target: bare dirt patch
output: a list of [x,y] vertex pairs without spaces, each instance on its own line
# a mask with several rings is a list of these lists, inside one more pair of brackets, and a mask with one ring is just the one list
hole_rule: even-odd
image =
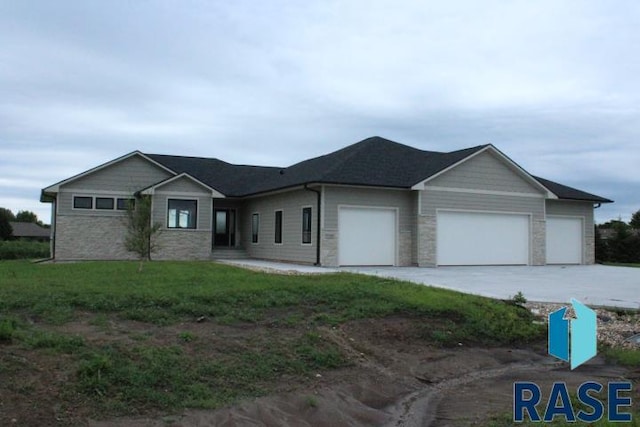
[[[462,343],[447,348],[431,345],[425,337],[425,325],[421,319],[398,317],[352,321],[336,327],[325,326],[315,329],[322,339],[338,346],[351,362],[350,367],[318,372],[301,379],[284,375],[264,386],[269,395],[215,410],[187,410],[176,413],[159,413],[142,409],[138,416],[110,418],[93,413],[86,400],[68,389],[68,379],[75,374],[69,355],[27,350],[15,344],[0,344],[0,425],[85,425],[106,427],[125,426],[200,426],[209,425],[232,426],[372,426],[452,426],[481,425],[490,416],[511,411],[513,381],[537,381],[543,388],[555,381],[565,381],[572,388],[587,380],[606,381],[610,379],[629,378],[638,384],[640,371],[607,364],[602,358],[597,358],[571,372],[565,364],[557,363],[545,354],[545,342],[519,348],[468,347]],[[205,355],[213,360],[230,349],[234,351],[256,350],[250,346],[276,336],[299,336],[306,332],[306,326],[284,326],[267,323],[259,324],[222,325],[206,320],[162,326],[81,312],[74,321],[50,328],[54,331],[80,336],[89,343],[134,345],[141,341],[158,346],[180,345],[187,351]]]

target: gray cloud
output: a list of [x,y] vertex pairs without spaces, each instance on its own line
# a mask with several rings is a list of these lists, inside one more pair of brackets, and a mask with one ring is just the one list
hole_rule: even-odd
[[640,207],[638,168],[640,59],[632,49],[640,43],[636,25],[640,17],[640,4],[630,1],[617,2],[615,7],[598,1],[538,2],[415,2],[359,1],[297,2],[281,0],[270,2],[245,1],[229,2],[146,2],[42,1],[4,2],[0,6],[0,163],[0,204],[16,210],[28,208],[48,219],[48,208],[36,201],[42,187],[136,149],[151,152],[217,157],[233,162],[284,166],[332,150],[375,134],[424,149],[449,150],[491,142],[532,173],[617,200],[596,212],[600,222],[619,215],[626,219]]

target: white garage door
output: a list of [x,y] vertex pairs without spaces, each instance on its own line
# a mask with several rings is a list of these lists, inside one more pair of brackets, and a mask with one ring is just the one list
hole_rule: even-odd
[[529,261],[529,215],[464,212],[439,212],[437,218],[437,255],[438,265],[527,265]]
[[357,208],[339,208],[339,235],[338,256],[340,265],[395,265],[396,239],[396,211],[389,209]]
[[563,217],[547,217],[546,224],[546,237],[547,241],[546,248],[547,264],[581,264],[582,260],[583,246],[582,247],[583,225],[581,218]]

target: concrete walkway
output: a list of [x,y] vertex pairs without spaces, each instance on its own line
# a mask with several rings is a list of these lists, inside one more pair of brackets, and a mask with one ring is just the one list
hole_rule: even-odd
[[640,268],[616,267],[596,265],[586,266],[519,266],[515,267],[503,266],[419,268],[417,267],[352,267],[330,268],[255,260],[228,260],[223,263],[254,269],[290,274],[322,274],[340,272],[350,272],[402,280],[500,299],[508,299],[521,291],[529,301],[566,303],[575,298],[588,305],[596,305],[640,309]]
[[249,269],[284,274],[320,274],[335,273],[341,270],[334,268],[319,267],[311,265],[304,265],[289,263],[284,263],[260,260],[248,259],[231,259],[229,260],[217,260],[217,262],[225,264],[232,265]]

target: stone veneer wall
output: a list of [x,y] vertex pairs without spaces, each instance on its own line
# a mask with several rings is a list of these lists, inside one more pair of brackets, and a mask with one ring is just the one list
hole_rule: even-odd
[[417,258],[419,267],[435,267],[437,262],[436,253],[437,249],[436,244],[436,217],[433,215],[418,215],[418,241],[417,248],[418,254]]
[[174,230],[162,229],[157,237],[157,249],[152,255],[152,259],[159,260],[206,260],[210,259],[212,243],[212,234],[210,230],[203,231],[191,230]]
[[533,218],[532,222],[531,239],[532,237],[531,258],[532,265],[537,266],[546,265],[546,221],[541,219]]
[[136,255],[126,250],[124,243],[126,235],[126,227],[124,217],[94,216],[63,216],[57,216],[56,226],[55,258],[65,260],[111,260],[136,259]]
[[[124,243],[127,231],[124,217],[82,216],[59,216],[57,219],[55,257],[61,260],[132,260],[137,259],[137,255],[126,250]],[[156,260],[209,260],[212,240],[211,231],[177,230],[168,230],[164,229],[156,236],[157,242],[157,250],[150,256]]]

